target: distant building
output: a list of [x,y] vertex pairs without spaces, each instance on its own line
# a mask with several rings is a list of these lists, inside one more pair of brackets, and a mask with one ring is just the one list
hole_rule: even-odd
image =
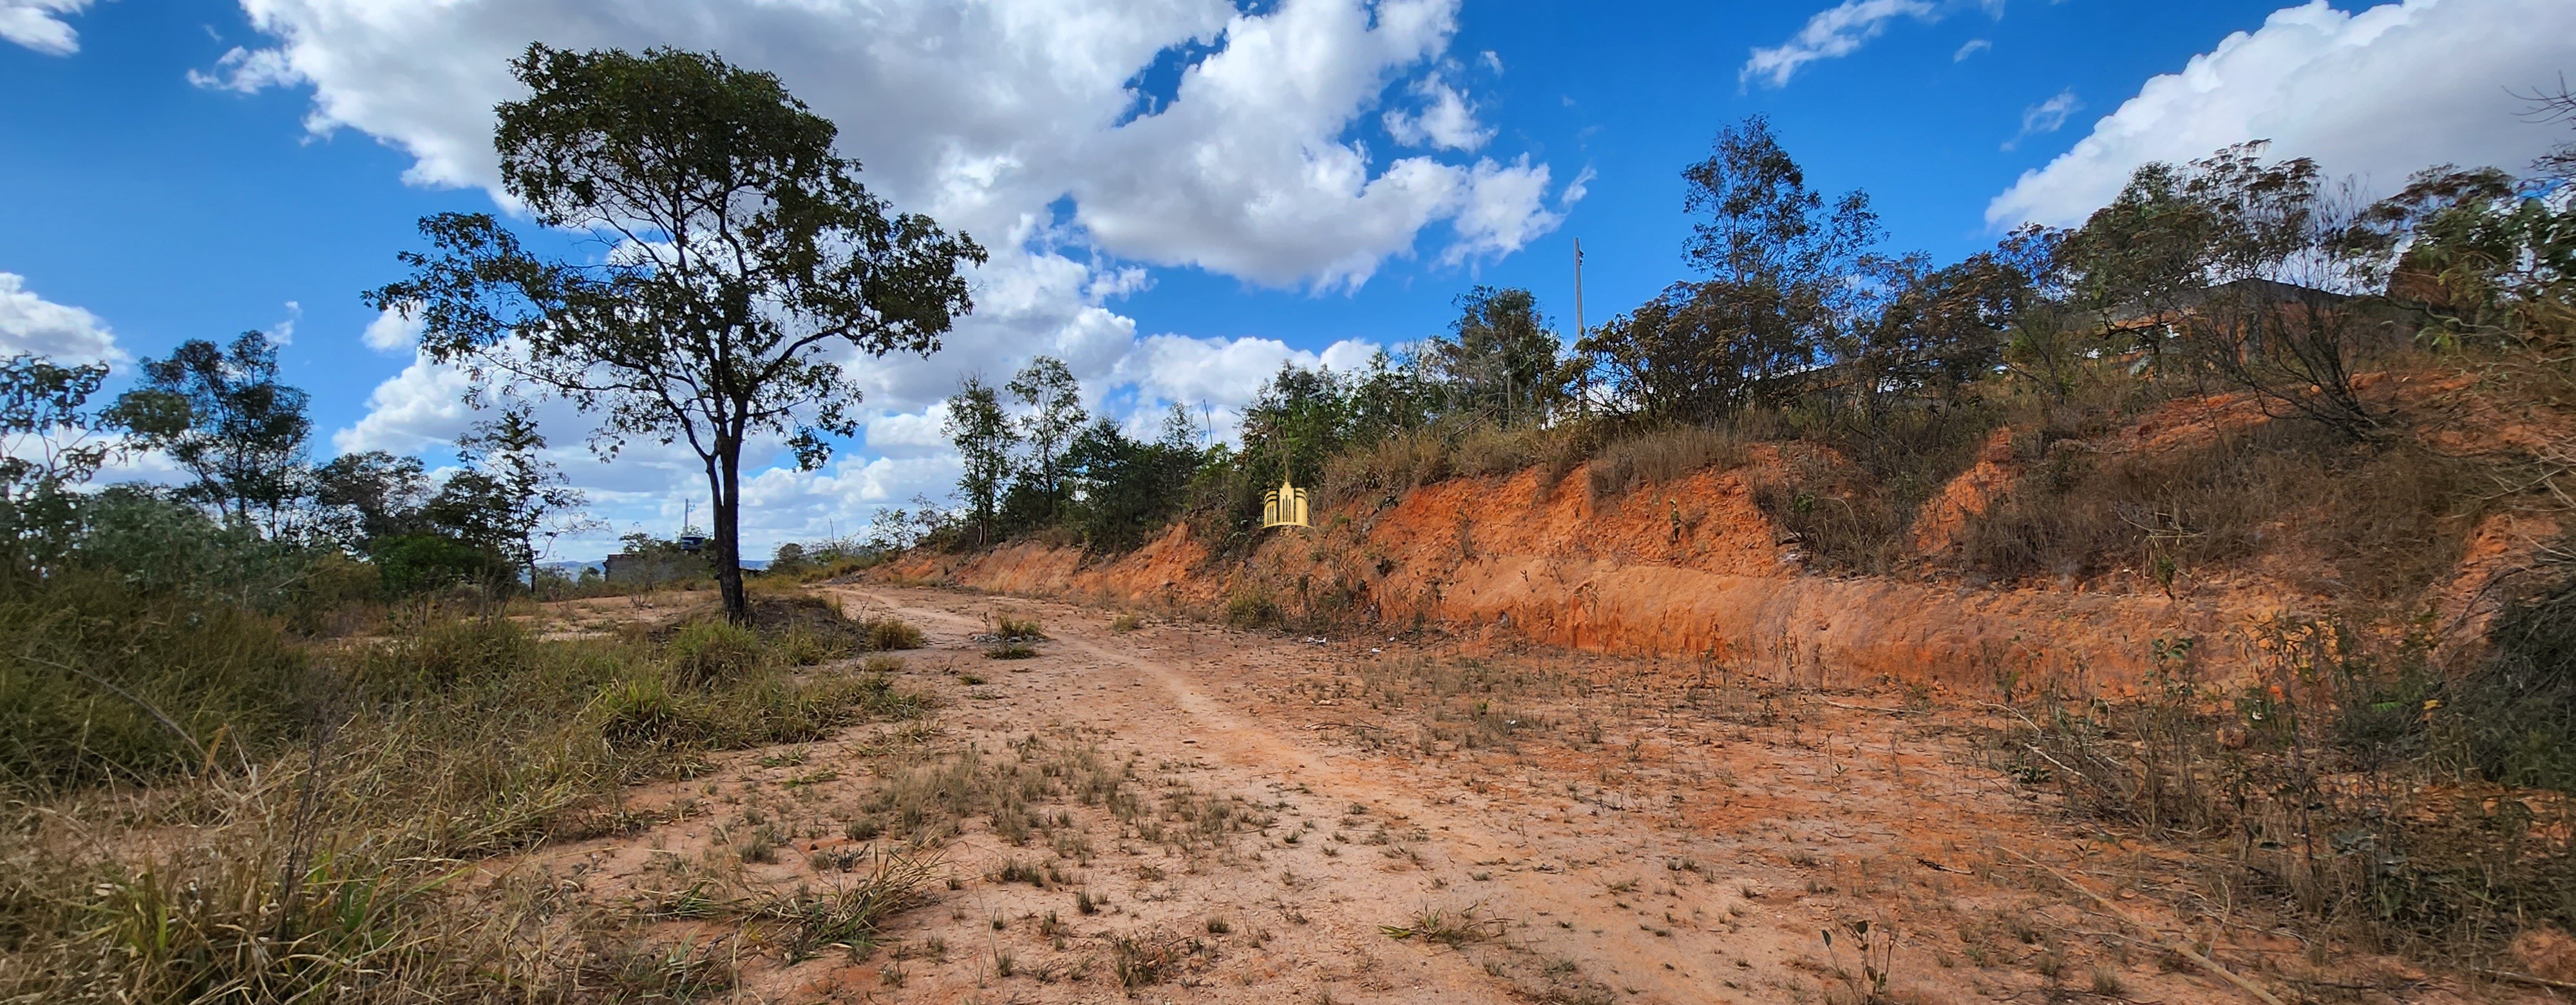
[[697,555],[670,552],[642,553],[627,552],[609,555],[604,562],[604,576],[610,583],[650,585],[703,575],[707,572],[705,561]]

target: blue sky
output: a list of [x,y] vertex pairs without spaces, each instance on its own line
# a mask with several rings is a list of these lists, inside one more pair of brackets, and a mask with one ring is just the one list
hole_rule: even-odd
[[[708,0],[254,0],[0,0],[0,347],[127,360],[253,328],[287,334],[286,377],[313,392],[319,456],[373,446],[429,454],[473,419],[454,401],[458,378],[414,359],[400,330],[359,305],[357,292],[393,278],[419,215],[492,208],[488,104],[509,92],[501,61],[526,44],[712,47],[736,62],[771,70],[842,126],[872,185],[1003,250],[982,280],[984,306],[940,358],[869,371],[870,430],[822,473],[764,475],[745,537],[752,548],[861,523],[876,506],[944,491],[955,468],[935,438],[936,402],[965,371],[999,376],[1037,352],[1067,356],[1105,410],[1123,417],[1180,398],[1224,413],[1284,357],[1341,362],[1440,331],[1456,295],[1475,283],[1528,286],[1570,333],[1572,239],[1587,248],[1586,309],[1595,323],[1683,277],[1679,168],[1703,155],[1714,130],[1765,113],[1821,188],[1868,190],[1896,247],[1957,258],[2020,218],[2072,223],[2136,164],[2259,137],[2380,186],[2444,159],[2517,168],[2563,134],[2516,120],[2511,95],[2576,66],[2576,5],[2560,0],[2416,0],[2406,5],[1990,0],[1620,4],[1435,0],[1028,2],[754,5]],[[684,499],[704,491],[683,457],[647,449],[602,466],[577,449],[585,423],[560,407],[545,413],[566,465],[618,530],[673,523]]]

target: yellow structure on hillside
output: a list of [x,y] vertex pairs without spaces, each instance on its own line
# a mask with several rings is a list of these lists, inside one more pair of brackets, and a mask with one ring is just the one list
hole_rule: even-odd
[[1308,491],[1294,486],[1285,477],[1280,488],[1265,492],[1263,528],[1290,526],[1310,527]]

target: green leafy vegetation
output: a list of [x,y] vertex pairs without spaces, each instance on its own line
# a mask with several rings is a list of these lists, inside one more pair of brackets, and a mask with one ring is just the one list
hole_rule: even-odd
[[[536,886],[467,879],[460,862],[630,826],[621,787],[702,772],[714,750],[814,741],[862,720],[917,718],[928,702],[894,687],[899,661],[857,653],[921,646],[922,632],[894,617],[852,620],[827,599],[785,591],[751,604],[720,547],[727,610],[612,634],[536,635],[527,594],[593,591],[540,566],[554,536],[589,528],[529,413],[512,401],[457,442],[458,467],[434,478],[419,459],[366,451],[312,464],[306,393],[278,380],[277,342],[253,331],[222,345],[198,339],[140,365],[137,384],[103,409],[93,405],[108,370],[14,355],[0,365],[0,708],[0,1000],[54,1002],[691,1000],[730,988],[732,968],[690,946],[643,946]],[[476,284],[436,268],[481,253],[476,283],[557,270],[523,306],[548,314],[528,362],[597,374],[646,355],[685,368],[681,341],[766,360],[760,379],[710,383],[709,412],[647,417],[617,406],[622,432],[660,432],[711,414],[732,423],[707,458],[726,464],[717,497],[727,502],[740,438],[840,384],[840,370],[807,357],[823,337],[875,352],[929,349],[966,301],[954,267],[982,253],[920,218],[889,214],[830,152],[832,131],[766,78],[690,54],[557,53],[537,48],[518,67],[535,93],[500,110],[511,190],[553,224],[594,221],[593,179],[651,180],[667,191],[702,183],[736,159],[789,168],[767,192],[813,212],[666,221],[676,228],[752,235],[766,269],[728,270],[723,282],[797,292],[764,299],[816,322],[800,342],[743,319],[720,331],[630,330],[582,310],[647,290],[684,299],[732,294],[695,286],[686,263],[584,268],[519,257],[486,218],[437,218],[426,226],[450,258],[412,257],[425,285],[394,286],[380,304],[428,318],[432,349],[464,362],[504,330]],[[935,860],[885,849],[844,861],[830,888],[702,895],[689,916],[734,918],[794,956],[868,944],[886,915],[918,902]],[[113,457],[143,450],[169,457],[188,477],[175,487],[86,485]],[[706,101],[645,100],[650,114],[610,129],[592,111],[676,85]],[[686,148],[675,162],[619,160],[657,138]],[[874,550],[823,546],[813,564],[843,571]]]
[[791,96],[774,75],[737,68],[712,55],[671,50],[573,52],[532,44],[511,68],[528,95],[497,105],[494,139],[502,184],[543,227],[628,233],[637,254],[600,260],[547,258],[530,252],[490,214],[442,213],[420,221],[433,251],[402,254],[412,276],[368,293],[370,304],[424,321],[423,352],[484,378],[529,382],[601,417],[607,443],[637,436],[687,444],[704,464],[713,503],[712,567],[728,617],[740,624],[751,618],[740,562],[741,459],[749,437],[770,432],[787,437],[802,468],[820,466],[830,454],[830,436],[855,436],[855,387],[825,351],[835,345],[867,355],[928,354],[972,301],[961,268],[986,260],[981,247],[917,214],[894,213],[858,180],[859,163],[836,153],[837,126]]

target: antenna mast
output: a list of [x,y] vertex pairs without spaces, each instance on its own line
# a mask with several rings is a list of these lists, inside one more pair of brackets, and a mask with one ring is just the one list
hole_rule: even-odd
[[[1578,350],[1587,333],[1584,319],[1582,273],[1583,255],[1579,238],[1574,238],[1574,288],[1577,335],[1576,343]],[[1589,417],[1589,365],[1582,365],[1579,371],[1579,414]]]

